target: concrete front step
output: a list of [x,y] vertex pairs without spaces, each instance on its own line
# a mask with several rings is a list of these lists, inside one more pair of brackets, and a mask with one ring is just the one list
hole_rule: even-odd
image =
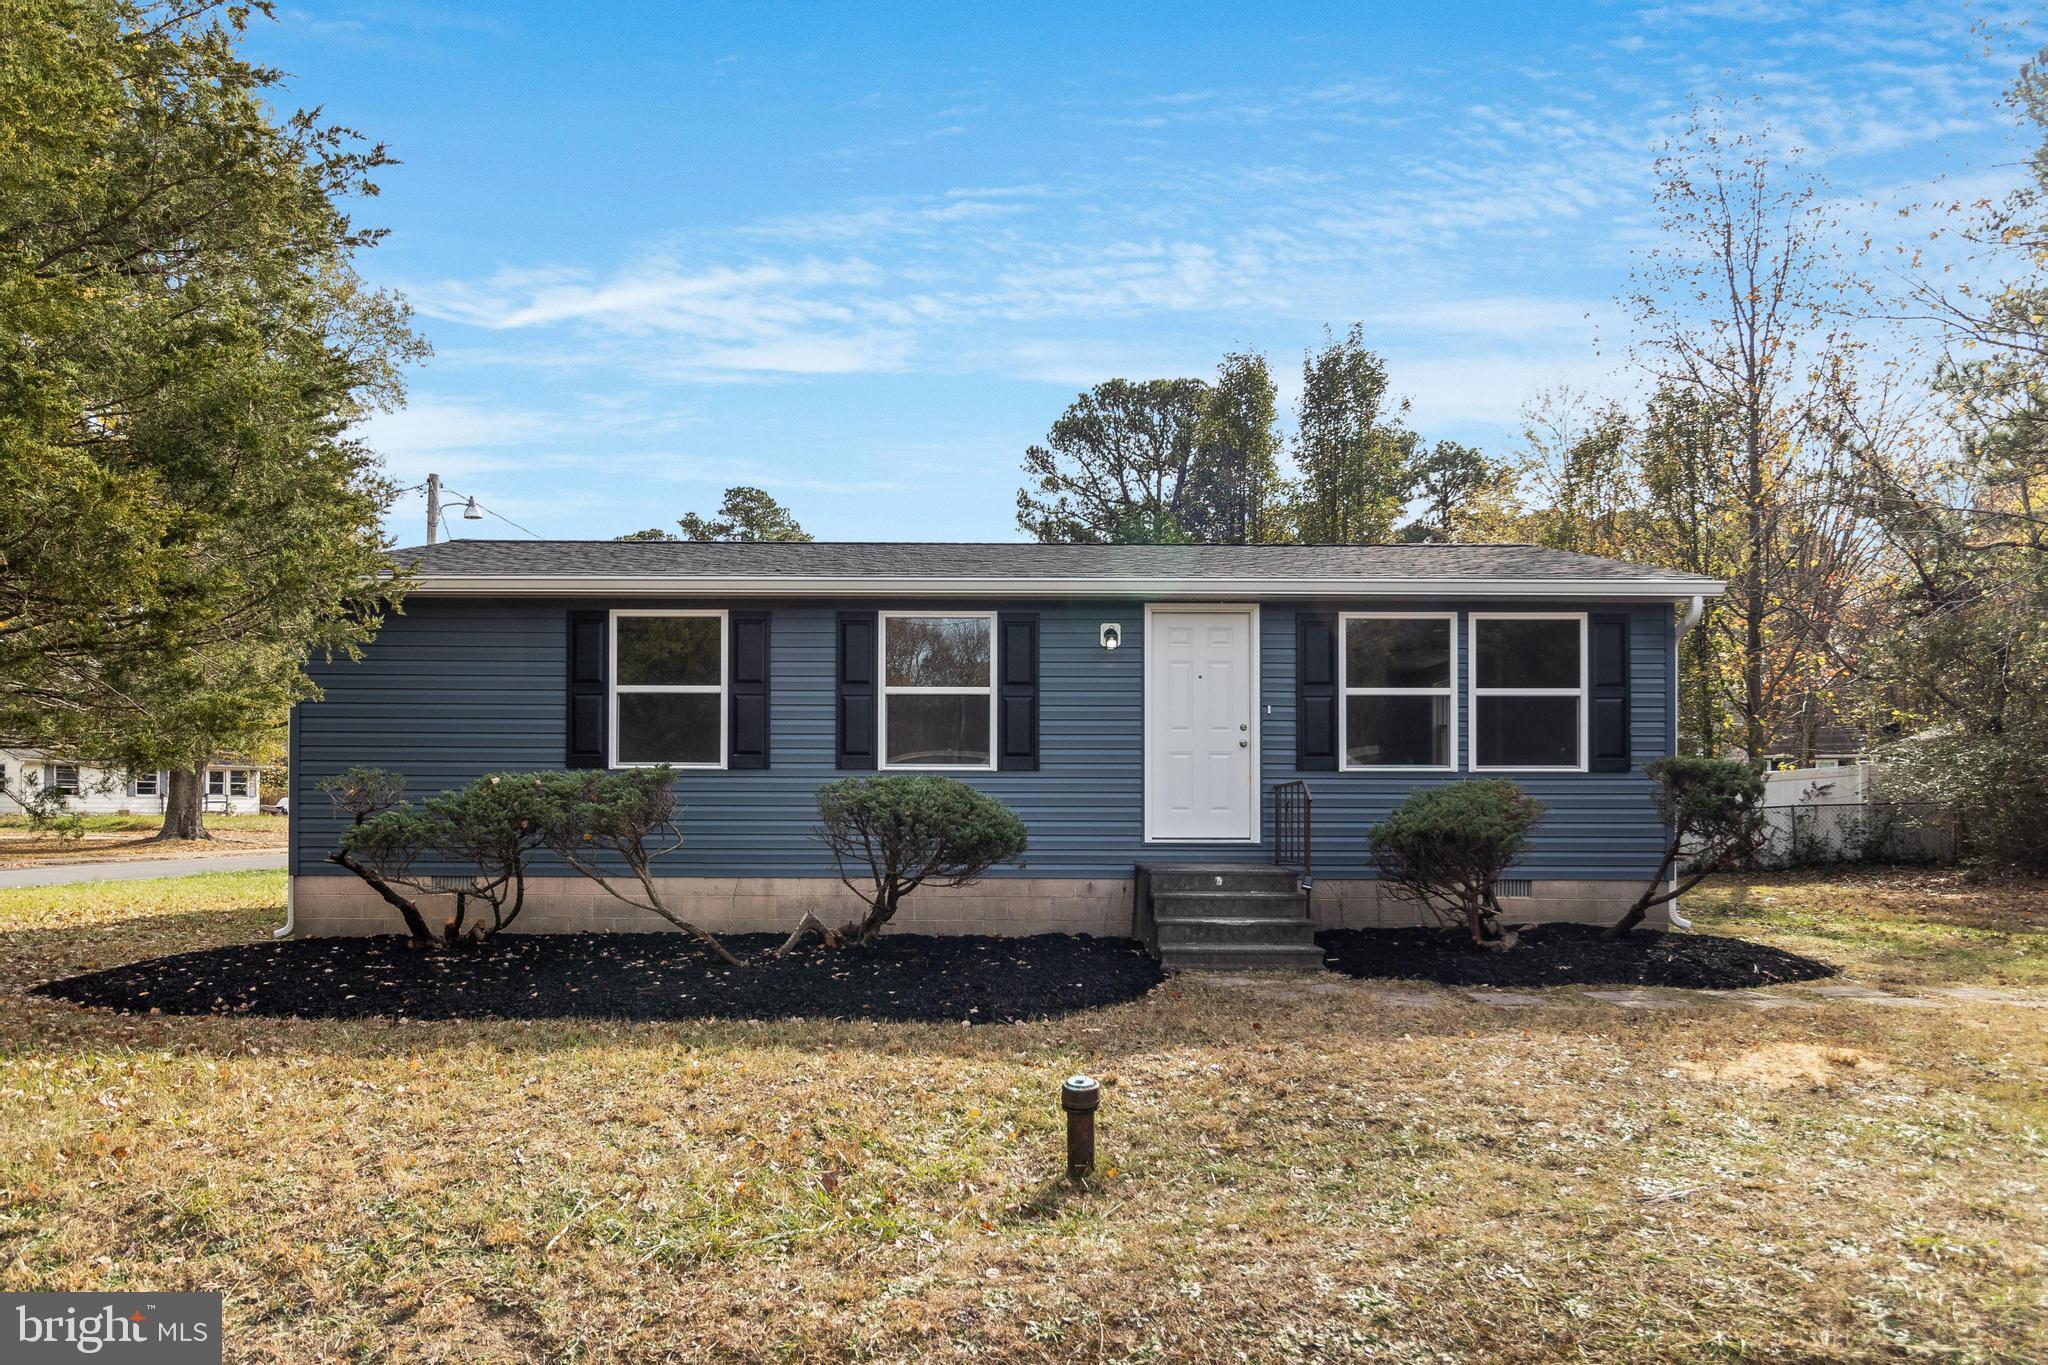
[[1320,947],[1289,944],[1192,944],[1170,945],[1163,942],[1158,946],[1161,965],[1171,970],[1290,970],[1321,971],[1324,967],[1324,953]]
[[1266,864],[1248,863],[1244,864],[1148,864],[1143,868],[1154,896],[1175,893],[1219,893],[1254,892],[1300,894],[1299,870]]
[[1211,908],[1235,906],[1257,907],[1257,913],[1306,915],[1306,898],[1298,887],[1220,890],[1171,890],[1154,887],[1152,897],[1153,904],[1163,913],[1171,906],[1206,912]]
[[1233,892],[1155,892],[1150,899],[1154,919],[1225,917],[1307,921],[1307,901],[1299,892],[1284,893],[1275,891]]
[[1198,944],[1278,945],[1313,945],[1317,926],[1304,918],[1278,918],[1267,916],[1210,915],[1204,916],[1162,916],[1155,918],[1158,945],[1163,952],[1169,947]]
[[1297,869],[1254,863],[1140,864],[1139,881],[1151,927],[1149,941],[1165,967],[1177,969],[1321,970],[1323,963]]

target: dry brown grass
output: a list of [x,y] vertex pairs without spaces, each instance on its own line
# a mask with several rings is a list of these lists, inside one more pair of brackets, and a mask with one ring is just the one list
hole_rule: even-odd
[[[1139,1003],[1050,1023],[982,1028],[814,1023],[708,1025],[315,1023],[107,1016],[19,994],[29,980],[173,949],[255,937],[274,923],[275,877],[253,875],[0,894],[0,1280],[9,1288],[212,1288],[226,1291],[232,1359],[1559,1359],[1848,1358],[2039,1359],[2048,1353],[2042,1270],[2048,1255],[2048,1011],[1964,1003],[1936,1012],[1842,1003],[1759,1012],[1717,1000],[1686,1011],[1625,1011],[1561,991],[1552,1009],[1393,1006],[1355,982],[1235,986],[1180,978]],[[1057,1080],[1075,1068],[1104,1075],[1103,1177],[1083,1191],[1058,1182]],[[1775,1084],[1807,1056],[1825,1083]]]
[[1767,939],[1778,946],[1824,958],[1874,983],[1892,985],[1955,982],[1993,986],[2048,986],[2048,885],[2039,880],[1992,876],[1952,869],[1897,869],[1880,871],[1842,870],[1765,874],[1710,883],[1688,901],[1689,912],[1719,932]]
[[72,862],[184,858],[285,849],[287,840],[286,821],[277,815],[229,816],[212,815],[205,819],[210,839],[159,841],[155,838],[162,817],[87,816],[85,831],[75,839],[32,830],[18,817],[0,818],[0,869]]
[[1754,1084],[1770,1089],[1808,1088],[1826,1089],[1855,1078],[1866,1077],[1884,1068],[1882,1062],[1855,1048],[1819,1046],[1808,1042],[1772,1042],[1719,1061],[1681,1061],[1679,1071],[1692,1078],[1729,1084]]

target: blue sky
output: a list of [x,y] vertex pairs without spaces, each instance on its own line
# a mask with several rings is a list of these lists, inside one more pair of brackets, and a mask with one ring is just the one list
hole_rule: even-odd
[[[291,96],[381,140],[402,160],[361,215],[392,232],[362,263],[371,281],[405,291],[438,354],[413,376],[408,408],[370,422],[368,436],[406,483],[430,471],[547,536],[609,536],[711,508],[729,482],[766,486],[823,539],[1012,539],[1019,458],[1079,389],[1102,378],[1208,374],[1226,349],[1266,350],[1290,402],[1304,347],[1360,319],[1423,434],[1509,448],[1530,395],[1560,384],[1625,395],[1626,325],[1613,302],[1647,233],[1651,154],[1691,98],[1752,94],[1789,142],[1809,147],[1851,221],[1893,233],[1898,200],[2003,189],[2020,143],[1997,99],[2017,60],[1970,31],[1985,8],[1704,0],[1697,3],[1161,6],[380,4],[289,4],[252,32],[251,52],[291,73]],[[420,502],[395,507],[390,528],[403,544],[420,539]],[[454,523],[456,534],[512,533],[498,522]]]

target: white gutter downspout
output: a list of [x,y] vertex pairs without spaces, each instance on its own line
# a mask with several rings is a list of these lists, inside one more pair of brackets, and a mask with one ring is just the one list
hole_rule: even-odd
[[[1680,715],[1679,664],[1679,649],[1686,634],[1700,623],[1705,611],[1705,597],[1695,594],[1678,625],[1674,641],[1672,693],[1673,750],[1677,748],[1677,729]],[[1678,901],[1675,897],[1666,903],[1667,917],[1672,928],[1684,930],[1692,928],[1692,922],[1681,914]],[[1676,887],[1677,875],[1675,867],[1672,872],[1670,885]]]
[[293,893],[295,878],[287,868],[287,880],[285,914],[285,919],[282,926],[273,931],[273,937],[280,940],[292,938],[295,932],[294,899]]
[[[295,915],[294,892],[296,879],[294,862],[298,844],[296,827],[300,803],[288,784],[286,892],[285,917],[283,925],[273,932],[273,938],[281,940],[292,938],[295,933]],[[298,773],[300,757],[297,742],[299,735],[296,719],[297,705],[288,710],[287,733],[288,770],[294,774]]]

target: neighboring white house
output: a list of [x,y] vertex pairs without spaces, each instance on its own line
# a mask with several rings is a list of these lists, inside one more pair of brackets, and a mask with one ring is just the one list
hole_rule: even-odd
[[[23,808],[17,797],[28,790],[55,789],[70,797],[66,808],[81,814],[162,814],[169,791],[169,773],[162,771],[134,774],[73,763],[57,762],[34,750],[0,750],[0,816],[20,814]],[[259,770],[253,763],[223,758],[208,766],[204,782],[204,810],[217,814],[255,814],[260,812]]]

